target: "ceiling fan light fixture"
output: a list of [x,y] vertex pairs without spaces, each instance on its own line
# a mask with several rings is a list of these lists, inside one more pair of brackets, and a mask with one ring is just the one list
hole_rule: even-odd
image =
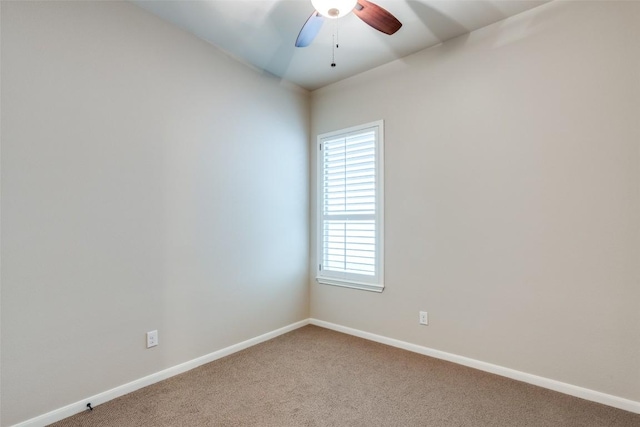
[[334,19],[342,17],[346,15],[352,11],[357,4],[357,0],[311,0],[312,4],[316,10],[318,12],[325,17]]

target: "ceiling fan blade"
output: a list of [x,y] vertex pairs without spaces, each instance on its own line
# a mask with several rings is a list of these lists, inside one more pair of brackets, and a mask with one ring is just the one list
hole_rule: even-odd
[[367,0],[359,0],[353,11],[360,19],[375,29],[389,35],[393,34],[401,28],[402,23],[389,12],[383,8]]
[[321,14],[316,11],[314,11],[305,23],[302,28],[297,38],[295,45],[297,47],[305,47],[309,45],[314,39],[320,30],[324,21],[324,19]]

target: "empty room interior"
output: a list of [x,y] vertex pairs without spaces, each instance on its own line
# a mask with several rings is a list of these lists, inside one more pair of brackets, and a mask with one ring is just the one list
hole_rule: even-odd
[[165,1],[0,1],[0,171],[1,175],[0,426],[84,425],[443,426],[640,426],[640,1],[361,0]]

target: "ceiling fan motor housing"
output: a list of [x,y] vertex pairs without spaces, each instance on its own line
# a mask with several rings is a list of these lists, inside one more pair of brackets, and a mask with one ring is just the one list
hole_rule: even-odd
[[322,15],[328,18],[339,18],[346,15],[352,11],[357,4],[357,0],[311,0],[312,4],[316,10]]
[[[344,16],[353,11],[356,16],[373,28],[388,35],[392,35],[402,27],[402,23],[398,19],[385,9],[368,0],[311,0],[315,10],[307,20],[303,26],[296,40],[295,47],[306,47],[311,43],[321,29],[324,18],[330,18],[335,19]],[[338,47],[336,42],[334,47]]]

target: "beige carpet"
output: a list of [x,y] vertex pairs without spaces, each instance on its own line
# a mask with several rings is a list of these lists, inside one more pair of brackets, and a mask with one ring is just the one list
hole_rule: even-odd
[[483,372],[313,326],[308,326],[119,398],[55,424],[59,426],[485,426],[640,426],[640,415],[616,409]]

